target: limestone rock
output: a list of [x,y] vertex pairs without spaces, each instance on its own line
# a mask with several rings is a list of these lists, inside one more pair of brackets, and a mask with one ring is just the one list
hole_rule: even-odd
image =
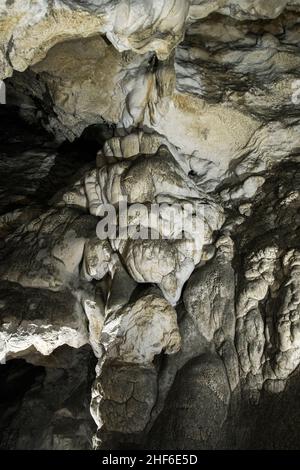
[[52,292],[45,289],[23,288],[16,283],[0,282],[0,298],[1,320],[0,331],[1,355],[0,359],[2,363],[12,355],[22,357],[26,356],[26,350],[32,348],[44,355],[49,355],[57,348],[65,344],[75,348],[79,348],[88,342],[88,336],[83,308],[76,300],[70,292]]
[[[56,351],[52,356],[54,360],[52,364],[45,363],[43,367],[30,365],[21,360],[11,361],[3,366],[4,371],[1,380],[3,394],[7,399],[0,408],[1,418],[0,436],[2,449],[24,450],[29,448],[35,450],[48,449],[71,450],[90,449],[90,445],[95,426],[89,412],[89,399],[93,365],[93,355],[89,347],[84,347],[77,349],[64,347]],[[16,390],[20,385],[18,378],[23,377],[23,388],[16,394]],[[17,407],[19,413],[13,414]]]
[[300,156],[300,33],[300,0],[34,0],[0,0],[0,81],[1,98],[0,111],[0,329],[0,387],[4,402],[0,404],[0,446],[12,449],[83,449],[92,448],[203,449],[296,448],[299,442],[300,302]]
[[174,354],[180,350],[180,336],[177,323],[176,311],[163,298],[153,295],[145,295],[134,304],[130,304],[106,319],[102,332],[100,341],[106,352],[107,358],[114,358],[119,361],[136,364],[151,364],[155,356],[160,354],[163,350],[166,354]]

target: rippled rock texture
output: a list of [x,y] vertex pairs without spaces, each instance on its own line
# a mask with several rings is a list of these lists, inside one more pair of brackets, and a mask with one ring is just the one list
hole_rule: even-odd
[[[300,0],[87,0],[0,0],[0,77],[7,104],[0,104],[0,313],[1,447],[8,449],[120,449],[130,447],[146,449],[192,449],[299,448],[300,273]],[[123,227],[119,204],[128,203],[127,226],[139,228],[139,236],[116,237],[112,232],[103,240],[98,232],[109,208],[119,208],[113,227],[118,233]],[[179,214],[189,205],[189,229],[182,230]],[[173,207],[171,237],[165,224]],[[156,222],[151,215],[152,205],[161,207]]]

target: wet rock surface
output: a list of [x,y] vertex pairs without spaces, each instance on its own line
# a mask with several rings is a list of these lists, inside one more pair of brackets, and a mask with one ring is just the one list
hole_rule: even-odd
[[[0,77],[5,83],[7,103],[0,106],[0,447],[7,449],[121,449],[130,447],[148,449],[293,449],[299,447],[300,281],[300,72],[300,1],[200,0],[41,1],[0,1]],[[124,238],[115,236],[123,227],[119,203],[127,201],[129,226],[140,229]],[[103,240],[99,235],[109,205],[117,210],[113,231]],[[182,230],[180,215],[187,204],[191,207],[189,229]],[[174,209],[170,237],[166,236],[169,205]],[[153,205],[160,206],[156,221],[150,216]]]

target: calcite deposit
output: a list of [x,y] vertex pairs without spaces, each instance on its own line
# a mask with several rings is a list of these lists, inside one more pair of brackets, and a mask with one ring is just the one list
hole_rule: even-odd
[[4,449],[268,449],[298,449],[300,433],[300,149],[300,0],[0,0],[0,261],[0,447]]

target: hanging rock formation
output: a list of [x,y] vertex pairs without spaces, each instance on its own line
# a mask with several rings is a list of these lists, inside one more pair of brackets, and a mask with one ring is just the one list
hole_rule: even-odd
[[[0,407],[0,447],[8,449],[121,449],[130,447],[153,449],[190,449],[299,448],[300,271],[300,0],[35,0],[0,0],[0,78],[7,104],[0,104],[0,377],[3,392]],[[109,215],[112,225],[106,237],[101,236]],[[122,236],[124,228],[122,204],[126,204],[126,236]]]

